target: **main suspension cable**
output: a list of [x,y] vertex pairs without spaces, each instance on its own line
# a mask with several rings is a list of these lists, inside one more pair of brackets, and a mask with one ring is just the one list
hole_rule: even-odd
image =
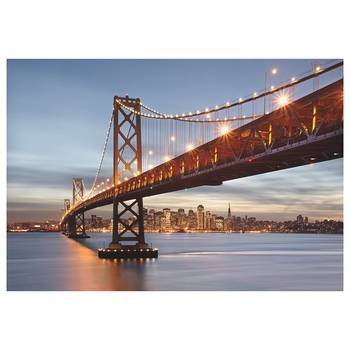
[[87,197],[88,198],[90,197],[94,189],[99,175],[102,167],[102,165],[107,147],[110,133],[114,116],[114,115],[113,111],[112,113],[109,124],[105,141],[103,149],[102,154],[97,171],[95,177],[94,181]]
[[[149,113],[145,113],[141,111],[137,111],[123,104],[122,100],[118,100],[118,102],[121,106],[137,115],[147,118],[158,119],[173,119],[178,121],[197,122],[207,122],[202,120],[194,120],[193,117],[202,117],[212,113],[216,113],[220,111],[232,108],[236,106],[240,107],[250,102],[254,102],[264,97],[270,98],[269,96],[286,89],[291,88],[299,84],[322,75],[343,66],[343,61],[334,63],[334,59],[332,61],[325,63],[322,68],[318,65],[318,69],[306,72],[297,77],[293,77],[289,80],[281,83],[279,85],[268,90],[264,90],[259,93],[256,92],[244,98],[240,98],[233,102],[226,102],[224,105],[207,108],[193,112],[178,114],[168,114],[160,112],[142,103],[141,102],[141,107]],[[232,119],[223,120],[225,122],[235,121]],[[221,120],[217,120],[213,122],[223,122]]]

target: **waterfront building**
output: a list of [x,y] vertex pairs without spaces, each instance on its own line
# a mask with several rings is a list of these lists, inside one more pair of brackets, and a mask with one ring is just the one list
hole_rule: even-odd
[[160,228],[161,232],[163,232],[167,231],[166,218],[163,214],[160,218]]
[[197,229],[200,230],[204,230],[204,207],[203,205],[199,205],[197,208]]
[[211,226],[211,230],[215,231],[216,229],[216,216],[217,218],[216,214],[212,214]]
[[193,210],[190,209],[188,212],[188,228],[189,230],[193,230],[197,228],[197,218]]
[[297,217],[297,221],[296,219],[298,225],[302,225],[303,223],[303,219],[302,215],[298,215]]
[[210,211],[206,211],[205,218],[205,229],[207,230],[211,230],[212,224],[212,216]]
[[165,230],[169,231],[171,228],[171,210],[168,208],[164,208],[163,211],[163,215],[165,219]]
[[179,208],[177,214],[177,224],[180,229],[184,229],[185,225],[186,225],[185,214],[185,210],[183,208]]
[[91,228],[95,228],[99,227],[97,225],[97,216],[95,215],[91,215]]
[[96,219],[96,227],[98,228],[102,228],[103,226],[103,221],[101,216],[97,216]]
[[217,216],[215,222],[216,230],[221,231],[225,230],[224,229],[224,218],[221,216]]

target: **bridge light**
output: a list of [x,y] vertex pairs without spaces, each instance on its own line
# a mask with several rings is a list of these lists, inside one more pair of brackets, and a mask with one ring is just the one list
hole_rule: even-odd
[[277,102],[279,107],[283,107],[287,105],[289,103],[289,99],[288,95],[283,93],[284,94],[280,94],[277,98]]
[[205,108],[205,111],[208,112],[210,110],[207,108]]
[[153,165],[151,163],[148,168],[149,168],[149,170],[153,168]]
[[188,151],[189,151],[193,150],[194,146],[191,144],[187,144],[186,149]]
[[316,72],[318,72],[322,69],[321,68],[318,64],[315,69]]
[[151,149],[148,153],[149,155],[153,155],[153,151]]
[[295,76],[294,78],[293,76],[291,79],[291,82],[295,82],[296,80]]
[[275,86],[273,84],[270,89],[271,89],[271,91],[275,89]]
[[171,140],[173,143],[176,139],[174,135],[172,135],[170,139],[171,139]]
[[226,102],[226,106],[229,106],[230,103],[228,102]]
[[313,157],[312,158],[311,156],[310,161],[315,161],[317,159]]
[[124,177],[124,181],[127,181],[128,179],[128,177]]
[[170,161],[170,157],[169,156],[165,156],[164,158],[165,162],[166,162]]
[[253,96],[256,97],[257,96],[257,92],[254,92]]
[[107,178],[107,182],[111,181],[109,180],[111,179]]
[[240,103],[244,101],[243,100],[242,98],[238,98],[240,99],[238,100]]
[[334,156],[338,156],[340,154],[336,152],[333,153]]
[[272,75],[276,75],[278,71],[277,68],[272,68],[271,73]]
[[229,127],[226,125],[222,126],[221,126],[219,130],[221,135],[224,135],[228,133],[229,131]]
[[210,119],[210,114],[207,114],[206,117],[208,119]]

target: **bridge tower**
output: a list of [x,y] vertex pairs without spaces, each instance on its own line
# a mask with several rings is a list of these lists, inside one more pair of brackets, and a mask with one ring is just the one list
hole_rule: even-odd
[[[140,98],[121,97],[115,96],[113,113],[114,119],[113,145],[114,149],[113,170],[114,183],[116,189],[116,185],[142,172],[142,156],[141,133],[141,118],[138,114],[141,109]],[[125,246],[121,242],[136,242],[135,248],[147,248],[144,236],[143,207],[143,198],[139,196],[129,201],[122,201],[118,199],[117,193],[115,193],[113,203],[113,232],[112,241],[110,245],[111,248],[119,249]]]
[[[84,213],[80,213],[71,216],[68,220],[68,232],[71,237],[84,238],[88,237],[85,232],[85,226]],[[84,193],[84,186],[82,178],[73,178],[72,183],[73,196],[73,200],[72,204],[75,205],[83,199]],[[70,205],[70,200],[65,201],[65,209],[67,208],[66,205],[67,205],[69,211]]]
[[70,206],[70,199],[64,199],[64,212],[65,214],[68,210],[69,212]]
[[[64,215],[69,211],[70,207],[70,199],[64,199],[64,204],[63,215]],[[61,228],[63,232],[68,232],[67,223],[66,223],[62,225],[62,228]]]

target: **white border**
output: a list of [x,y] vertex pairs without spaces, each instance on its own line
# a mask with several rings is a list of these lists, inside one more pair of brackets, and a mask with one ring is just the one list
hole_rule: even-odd
[[[6,58],[13,58],[202,58],[345,58],[345,117],[347,113],[349,85],[347,75],[349,19],[345,1],[252,1],[238,2],[217,0],[213,2],[185,1],[104,1],[95,2],[79,1],[23,1],[1,1],[0,10],[1,94],[1,150],[6,148]],[[58,349],[67,348],[102,349],[108,346],[118,347],[164,349],[192,348],[287,349],[346,349],[349,314],[349,283],[345,277],[345,292],[293,293],[188,292],[120,293],[107,292],[103,293],[13,293],[5,292],[6,270],[5,230],[1,234],[1,340],[4,349]],[[5,228],[6,204],[5,151],[0,153],[2,167],[1,178],[1,225]],[[348,195],[349,187],[345,181],[345,213],[349,206]],[[344,179],[349,179],[349,165],[344,161]],[[345,238],[345,266],[348,265],[348,244]],[[345,215],[345,237],[349,226]],[[350,144],[345,136],[345,149]],[[345,122],[347,135],[349,126]]]

